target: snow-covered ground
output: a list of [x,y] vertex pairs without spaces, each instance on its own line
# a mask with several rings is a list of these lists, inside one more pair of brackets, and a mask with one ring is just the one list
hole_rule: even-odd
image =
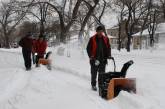
[[[124,91],[120,92],[119,96],[113,99],[114,100],[107,101],[99,97],[98,92],[91,91],[90,82],[90,68],[87,56],[85,50],[82,52],[75,42],[68,47],[61,45],[61,47],[65,47],[65,51],[63,56],[59,56],[57,53],[58,48],[49,48],[49,50],[53,51],[52,59],[53,59],[52,71],[47,70],[45,66],[42,66],[36,69],[34,65],[31,71],[25,71],[22,57],[20,48],[16,49],[0,49],[0,109],[64,109],[165,109],[165,103],[164,105],[165,97],[164,91],[165,89],[164,79],[165,73],[164,75],[165,69],[164,70],[165,61],[165,49],[150,51],[151,50],[133,51],[128,53],[124,50],[120,52],[112,49],[112,54],[116,61],[117,70],[120,70],[123,64],[129,60],[133,60],[134,64],[130,67],[127,73],[127,77],[132,77],[137,79],[137,94],[132,94]],[[107,70],[113,70],[113,64],[110,60],[107,66]],[[70,52],[70,57],[67,57],[67,52]]]

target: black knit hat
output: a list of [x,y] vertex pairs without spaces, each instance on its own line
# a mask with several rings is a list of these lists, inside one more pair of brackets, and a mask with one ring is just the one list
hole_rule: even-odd
[[96,32],[101,31],[99,30],[104,30],[103,26],[99,26],[96,28]]

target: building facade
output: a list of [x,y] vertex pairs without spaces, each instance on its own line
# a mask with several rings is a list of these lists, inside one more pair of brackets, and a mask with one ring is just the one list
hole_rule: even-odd
[[[145,29],[141,35],[141,32],[139,32],[133,35],[133,48],[135,49],[139,49],[140,47],[140,45],[143,49],[147,49],[150,48],[150,36],[148,30],[149,29]],[[165,23],[160,23],[159,25],[158,23],[156,30],[155,29],[154,40],[154,47],[157,47],[158,49],[159,45],[165,45]]]

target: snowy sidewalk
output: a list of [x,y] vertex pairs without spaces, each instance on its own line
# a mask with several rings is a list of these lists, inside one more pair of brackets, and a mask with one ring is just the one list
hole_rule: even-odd
[[[72,53],[70,58],[65,56],[58,56],[54,50],[53,53],[53,67],[52,71],[47,70],[45,66],[42,66],[38,68],[33,67],[31,71],[27,72],[24,68],[22,55],[21,55],[20,51],[15,50],[15,52],[9,50],[7,51],[0,51],[0,109],[52,109],[56,108],[61,109],[96,109],[111,109],[109,108],[118,109],[164,109],[165,105],[164,104],[164,92],[165,88],[164,81],[164,60],[164,56],[156,55],[156,53],[153,55],[149,54],[147,57],[147,54],[143,55],[138,55],[138,53],[113,53],[116,60],[117,70],[120,70],[124,62],[133,59],[135,64],[131,66],[127,73],[127,77],[137,77],[137,93],[136,95],[125,92],[121,92],[118,97],[110,101],[106,101],[99,97],[97,92],[91,91],[90,84],[90,78],[88,58],[87,59],[86,55],[82,56],[78,50],[72,51],[70,52]],[[113,68],[113,64],[109,62],[109,67]]]

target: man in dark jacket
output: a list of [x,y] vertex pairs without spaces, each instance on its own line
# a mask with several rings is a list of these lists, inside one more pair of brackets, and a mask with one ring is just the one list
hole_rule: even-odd
[[23,56],[26,69],[27,70],[31,70],[31,55],[33,42],[31,38],[31,33],[29,33],[19,41],[19,44],[22,48],[22,52]]
[[108,37],[104,36],[103,33],[103,28],[102,26],[98,26],[96,29],[96,34],[90,38],[90,39],[87,46],[87,53],[89,57],[90,61],[91,69],[91,82],[92,90],[97,90],[96,85],[97,72],[102,73],[106,72],[105,71],[105,67],[107,63],[107,59],[109,58],[113,58],[111,56],[111,52],[110,43]]

